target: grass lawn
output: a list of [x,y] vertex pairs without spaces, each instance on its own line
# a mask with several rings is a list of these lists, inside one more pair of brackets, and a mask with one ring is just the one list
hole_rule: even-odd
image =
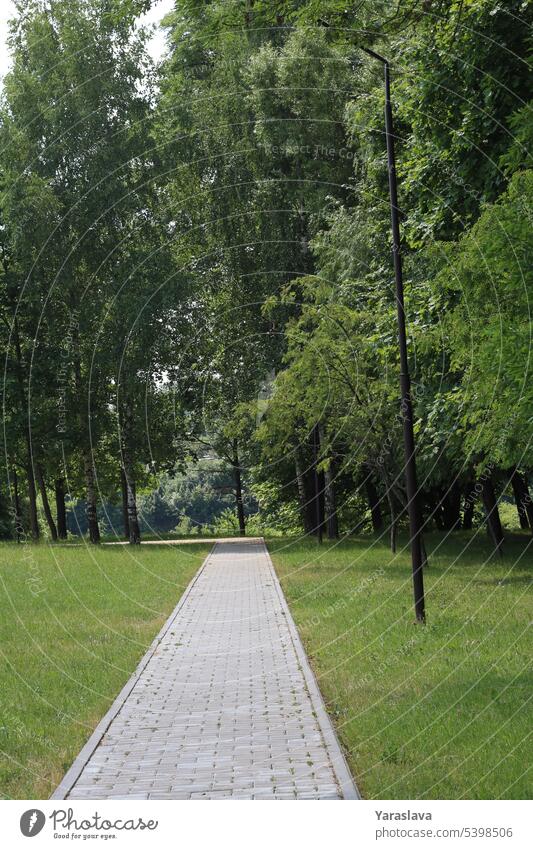
[[211,545],[171,546],[77,548],[0,544],[0,794],[5,798],[47,798],[137,665],[208,552]]
[[426,539],[430,564],[425,576],[428,625],[414,625],[409,554],[402,553],[393,558],[384,543],[369,539],[346,540],[338,544],[272,540],[269,545],[276,568],[323,694],[363,797],[412,799],[433,798],[530,798],[533,787],[527,770],[531,763],[531,644],[527,631],[532,611],[530,590],[533,562],[533,545],[528,549],[529,538],[517,536],[507,542],[504,560],[491,559],[484,533],[473,537],[460,533],[449,538],[435,534]]

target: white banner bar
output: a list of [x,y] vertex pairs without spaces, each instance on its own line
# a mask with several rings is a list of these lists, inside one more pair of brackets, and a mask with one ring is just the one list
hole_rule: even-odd
[[3,847],[26,846],[42,847],[68,845],[138,847],[193,847],[197,849],[220,849],[227,846],[233,849],[335,849],[339,847],[436,847],[508,847],[518,849],[532,846],[531,803],[514,801],[471,801],[387,802],[377,801],[329,802],[325,801],[275,802],[212,801],[206,802],[125,800],[94,802],[83,801],[57,802],[4,801],[0,803]]

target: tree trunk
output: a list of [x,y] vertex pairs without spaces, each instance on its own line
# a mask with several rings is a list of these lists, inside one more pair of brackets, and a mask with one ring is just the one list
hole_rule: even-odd
[[65,494],[64,486],[65,482],[63,478],[59,478],[55,480],[54,488],[55,490],[56,516],[58,539],[67,539],[67,524],[66,517]]
[[57,529],[51,511],[45,484],[42,468],[38,462],[35,467],[36,475],[46,520],[49,527],[50,533],[53,541],[57,541],[58,537]]
[[126,478],[123,467],[121,467],[120,474],[121,488],[122,506],[123,528],[124,539],[129,540],[130,536],[128,509],[128,499]]
[[246,536],[246,527],[243,503],[242,494],[242,483],[237,440],[233,440],[233,460],[232,462],[234,474],[235,487],[236,509],[240,536]]
[[302,453],[300,449],[295,449],[295,469],[300,511],[303,526],[305,534],[310,534],[314,532],[314,519],[312,510],[313,502],[313,494],[310,490],[308,472],[304,472],[303,466]]
[[125,470],[127,502],[128,523],[129,533],[129,543],[133,545],[140,544],[141,539],[136,500],[136,487],[133,472],[133,465],[127,453],[125,456]]
[[482,482],[482,498],[486,516],[488,533],[499,555],[502,556],[502,546],[504,537],[499,514],[498,505],[492,482],[489,477],[483,477]]
[[245,5],[245,9],[244,18],[245,28],[247,35],[247,39],[250,40],[250,32],[252,27],[253,19],[252,21],[253,12],[253,8],[255,0],[246,0]]
[[74,365],[74,374],[76,390],[79,401],[79,422],[81,434],[82,453],[86,491],[86,513],[90,543],[95,544],[100,544],[100,532],[98,523],[96,490],[94,466],[89,436],[90,432],[82,376],[78,325],[74,324],[72,331],[72,346]]
[[[37,541],[40,537],[40,529],[38,519],[37,502],[35,482],[31,460],[26,468],[29,508],[30,532],[33,539]],[[31,453],[31,448],[29,450]]]
[[14,509],[15,533],[17,543],[19,543],[23,536],[22,514],[18,486],[18,478],[16,469],[14,466],[12,471],[13,483]]
[[431,516],[437,530],[444,530],[444,524],[439,492],[433,487],[427,493],[426,499],[430,509]]
[[390,512],[390,544],[391,552],[395,555],[397,547],[397,537],[398,515],[397,517],[394,501],[394,497],[388,490],[387,496]]
[[466,489],[462,525],[463,530],[472,530],[474,512],[475,494],[475,483],[471,481]]
[[132,447],[133,443],[133,402],[131,396],[126,396],[123,407],[122,414],[122,465],[124,477],[127,512],[128,539],[130,544],[137,545],[141,543],[141,538],[136,499],[136,488]]
[[318,471],[318,466],[320,458],[320,439],[318,423],[313,429],[313,435],[314,477],[315,490],[314,495],[315,532],[318,542],[322,543],[324,523],[324,473]]
[[460,517],[461,495],[460,488],[455,480],[445,493],[441,501],[442,507],[443,530],[454,530],[460,528]]
[[130,544],[140,544],[141,540],[140,528],[138,520],[138,514],[136,500],[136,486],[132,471],[127,475],[127,490],[128,512],[129,536],[129,540]]
[[336,487],[335,478],[334,461],[330,459],[330,465],[324,474],[325,488],[325,509],[326,523],[328,538],[333,540],[339,538],[339,533],[337,509]]
[[524,529],[530,529],[533,533],[533,505],[525,475],[523,475],[515,468],[512,472],[510,478],[521,527]]
[[383,527],[383,520],[379,497],[369,470],[365,465],[363,468],[365,490],[371,515],[373,530],[377,533],[381,531]]
[[30,534],[34,540],[38,540],[40,536],[40,531],[38,519],[36,491],[35,480],[33,468],[31,437],[31,432],[28,418],[23,414],[27,410],[26,393],[24,378],[24,368],[17,317],[15,316],[13,323],[13,333],[14,343],[17,365],[16,369],[19,398],[21,407],[21,411],[24,416],[24,436],[27,454],[26,459],[25,468],[27,480],[29,508]]
[[100,533],[97,514],[97,503],[95,479],[94,468],[90,451],[84,449],[84,467],[86,487],[86,514],[88,525],[89,537],[91,544],[96,544],[100,543]]
[[[338,539],[339,533],[337,510],[336,484],[335,463],[334,459],[330,456],[328,466],[324,473],[324,520],[327,531],[328,539]],[[325,440],[323,427],[319,425],[319,438],[323,444]]]

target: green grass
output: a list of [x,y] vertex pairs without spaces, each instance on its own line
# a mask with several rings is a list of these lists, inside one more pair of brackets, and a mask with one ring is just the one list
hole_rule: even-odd
[[[409,557],[402,553],[393,560],[385,545],[362,538],[332,546],[275,539],[269,542],[276,567],[359,787],[366,798],[527,798],[532,790],[525,771],[531,759],[527,748],[532,719],[526,704],[533,691],[527,676],[531,650],[527,632],[532,607],[528,593],[533,561],[527,538],[517,536],[507,544],[505,561],[488,560],[486,540],[457,535],[452,542],[435,535],[427,539],[432,562],[426,576],[428,623],[424,628],[413,624]],[[137,664],[209,550],[209,545],[77,548],[1,544],[0,549],[0,658],[0,792],[6,798],[44,798],[50,794]]]
[[281,582],[357,783],[364,798],[468,798],[529,798],[533,788],[526,772],[531,762],[531,679],[530,674],[531,645],[527,630],[531,617],[530,583],[533,563],[533,547],[528,549],[529,539],[517,535],[507,543],[504,560],[490,559],[485,536],[454,535],[453,539],[435,534],[426,539],[431,564],[426,573],[427,626],[414,625],[409,554],[402,553],[393,559],[385,544],[369,539],[353,539],[335,545],[272,539],[269,545]]
[[0,794],[5,798],[47,798],[135,668],[209,550],[210,545],[126,547],[75,548],[1,544],[0,551]]

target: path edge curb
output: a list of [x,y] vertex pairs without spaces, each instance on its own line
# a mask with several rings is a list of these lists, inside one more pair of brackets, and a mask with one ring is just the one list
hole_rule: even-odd
[[201,565],[185,589],[175,607],[141,659],[134,672],[123,687],[78,754],[61,781],[49,798],[63,800],[67,799],[69,793],[73,788],[85,767],[114,719],[120,711],[158,647],[164,637],[172,625],[196,582],[206,566],[218,543],[214,543]]
[[287,623],[313,708],[316,714],[317,720],[324,742],[343,796],[343,800],[363,800],[350,770],[332,722],[326,709],[324,701],[293,618],[267,546],[263,539],[264,546],[283,611],[286,617]]

